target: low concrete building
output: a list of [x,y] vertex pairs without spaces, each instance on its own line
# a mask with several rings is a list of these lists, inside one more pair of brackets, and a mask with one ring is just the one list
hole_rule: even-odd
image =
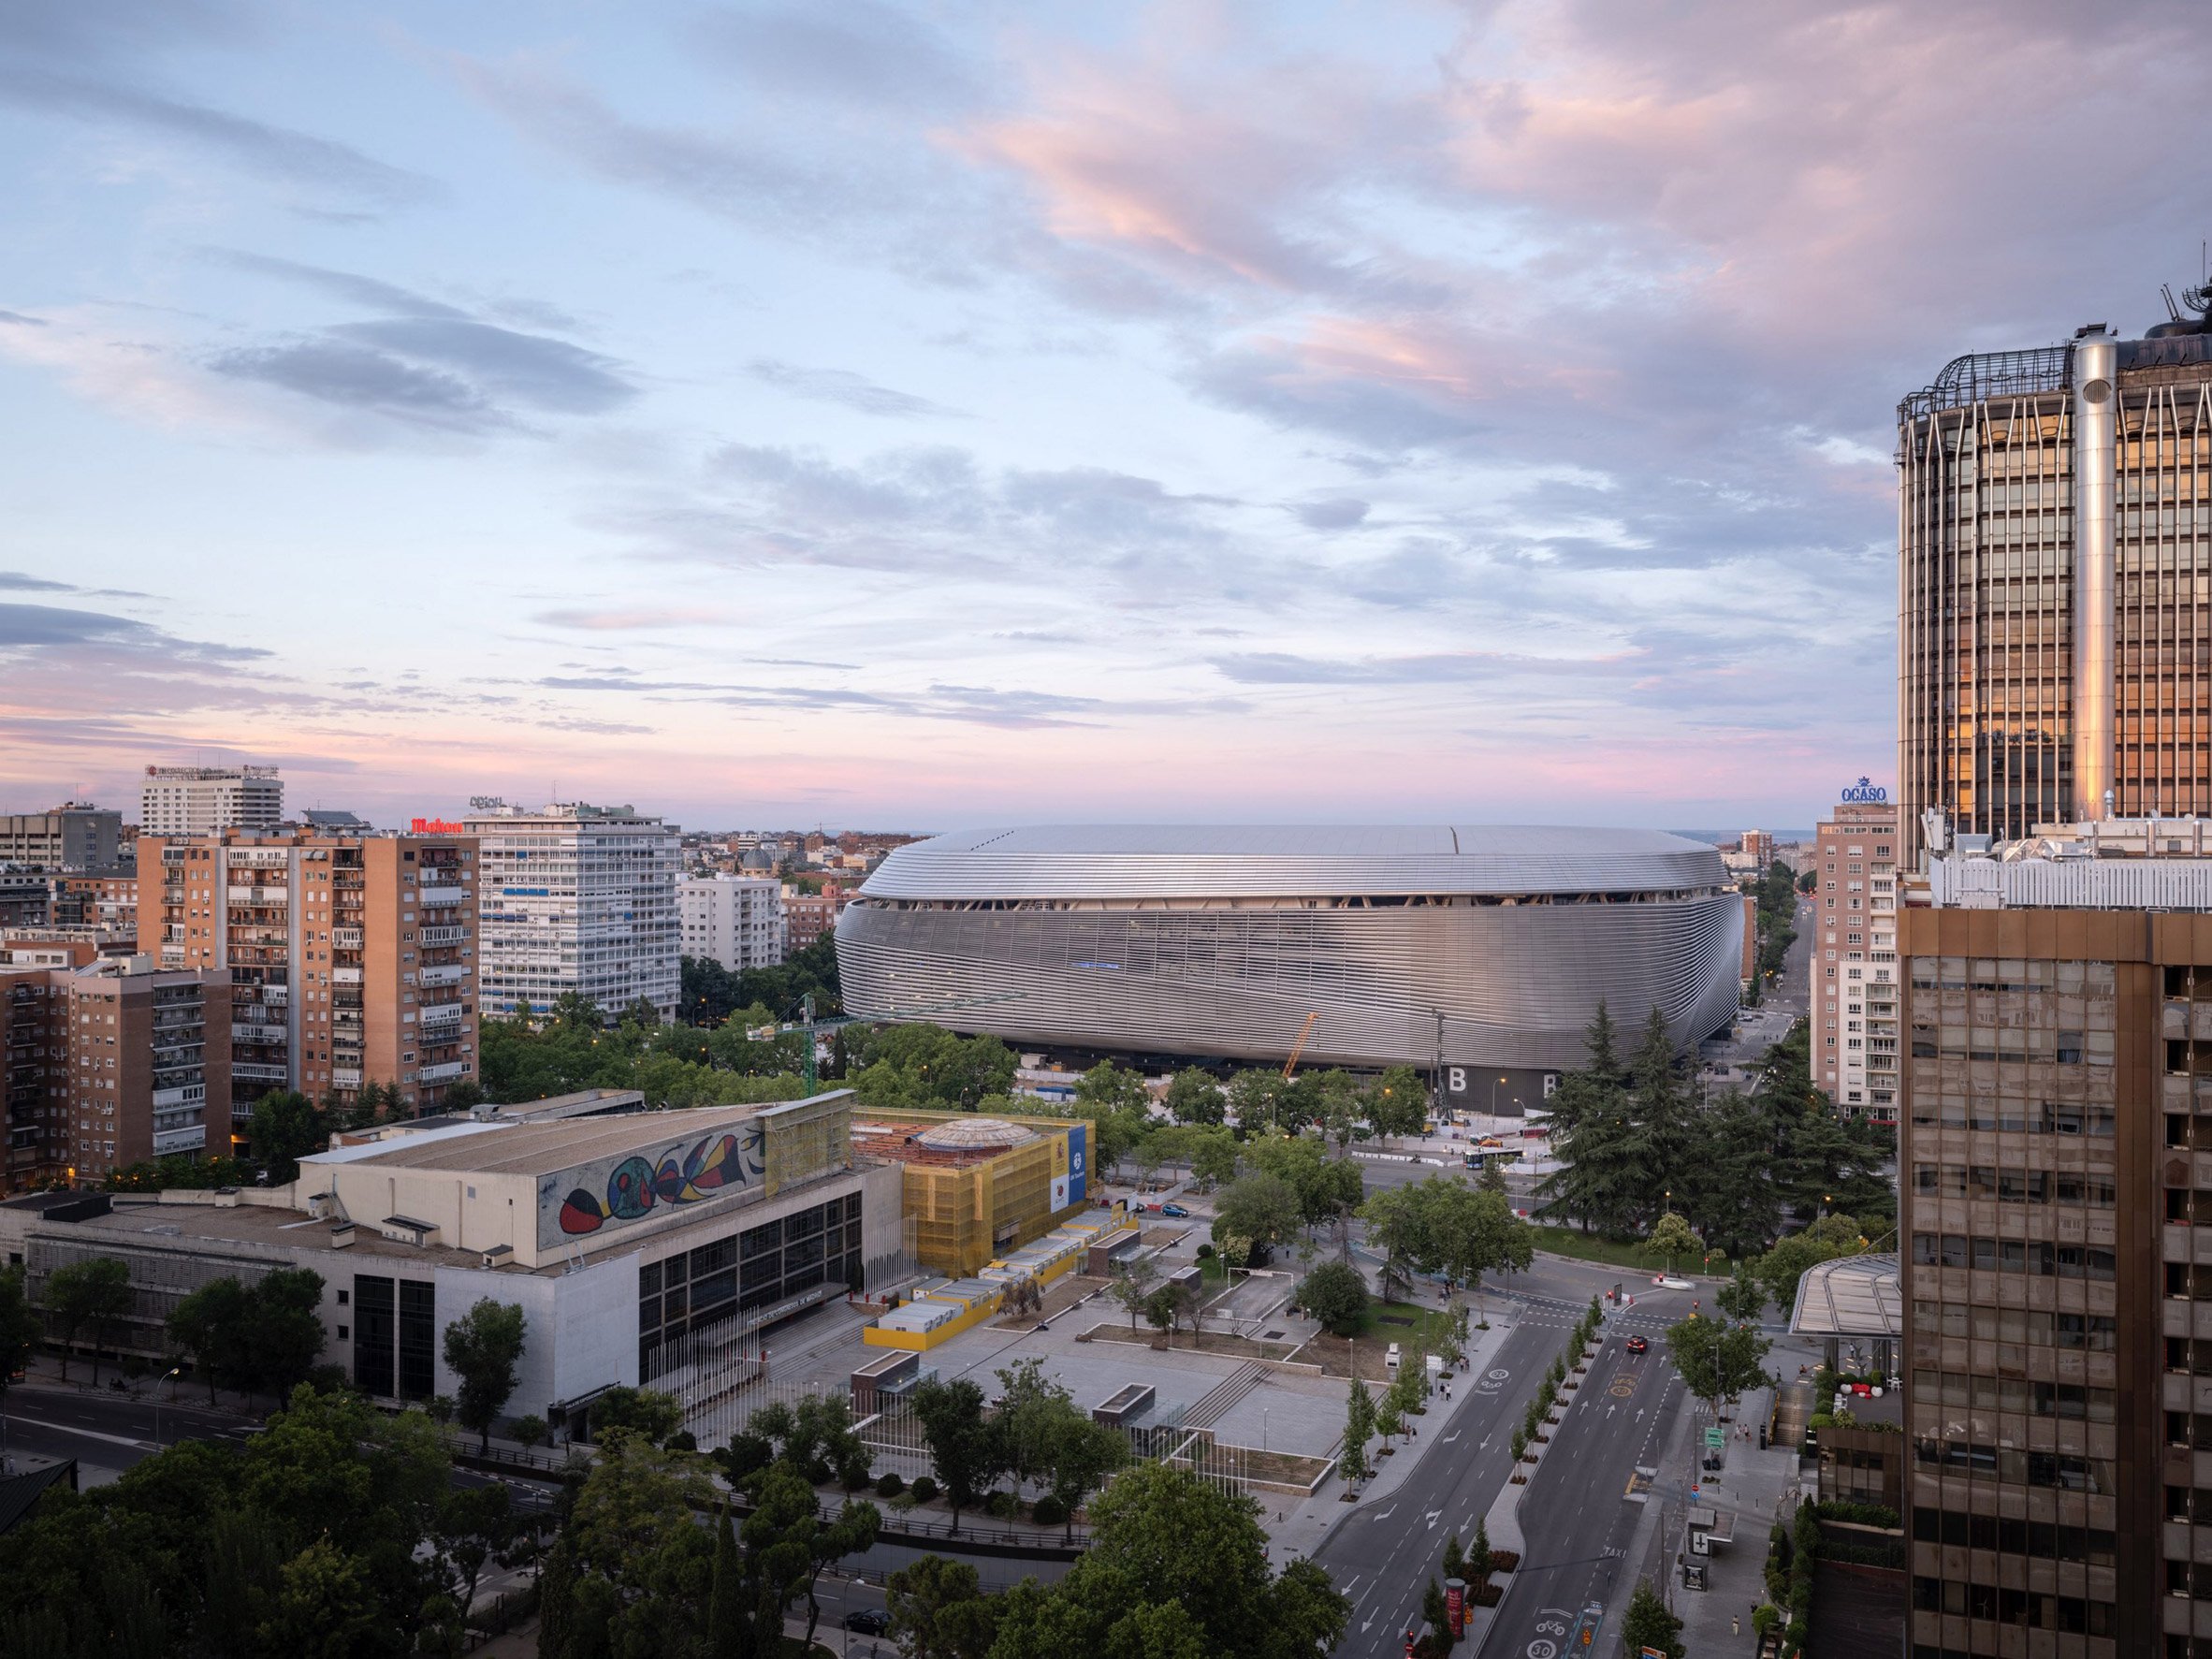
[[122,1350],[159,1358],[168,1351],[163,1325],[183,1295],[222,1275],[251,1281],[276,1268],[310,1268],[323,1277],[326,1355],[375,1400],[396,1404],[458,1391],[442,1354],[444,1329],[486,1297],[524,1309],[527,1345],[510,1413],[536,1415],[573,1436],[592,1399],[616,1385],[713,1389],[702,1354],[723,1363],[743,1337],[832,1299],[907,1273],[898,1168],[852,1156],[848,1090],[787,1104],[517,1121],[501,1116],[423,1120],[416,1132],[349,1145],[306,1158],[293,1186],[272,1191],[171,1192],[140,1201],[123,1195],[42,1195],[0,1206],[0,1248],[27,1264],[34,1301],[54,1268],[101,1256],[128,1263],[136,1298],[119,1340]]

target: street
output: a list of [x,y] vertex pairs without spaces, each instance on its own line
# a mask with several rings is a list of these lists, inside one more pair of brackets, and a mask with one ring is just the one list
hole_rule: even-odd
[[1604,1348],[1585,1377],[1522,1499],[1523,1556],[1482,1644],[1483,1651],[1544,1659],[1568,1652],[1588,1608],[1610,1601],[1626,1568],[1626,1555],[1645,1506],[1628,1494],[1632,1477],[1658,1467],[1660,1452],[1685,1398],[1679,1377],[1657,1344],[1640,1357],[1626,1353],[1619,1321],[1608,1323]]

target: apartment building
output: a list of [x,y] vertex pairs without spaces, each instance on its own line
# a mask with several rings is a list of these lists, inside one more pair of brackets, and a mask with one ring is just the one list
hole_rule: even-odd
[[274,1089],[291,1089],[349,1106],[368,1082],[398,1086],[403,1106],[418,1113],[436,1109],[454,1084],[476,1074],[477,851],[461,836],[330,836],[290,828],[271,832],[230,830],[194,838],[144,835],[138,840],[140,948],[168,966],[228,973],[232,988],[230,1132],[241,1138],[255,1100]]
[[283,787],[278,768],[262,766],[218,767],[147,766],[141,789],[139,833],[167,837],[204,836],[233,828],[266,830],[275,828],[283,819]]
[[1817,827],[1812,861],[1816,879],[1812,945],[1810,951],[1812,1080],[1842,1113],[1896,1123],[1899,1055],[1897,940],[1897,810],[1884,790],[1862,778]]
[[221,974],[160,969],[150,956],[96,960],[74,966],[0,966],[0,1008],[6,1018],[7,1186],[10,1191],[51,1180],[95,1184],[115,1169],[154,1157],[227,1150],[227,1142],[208,1146],[210,1103],[228,1097],[228,981]]
[[581,994],[610,1018],[644,998],[666,1020],[674,1018],[680,997],[681,926],[677,889],[681,871],[679,829],[631,808],[557,803],[533,811],[478,797],[462,822],[477,847],[483,871],[481,993],[488,1010],[507,1016],[525,1007],[541,1012],[567,992]]
[[830,880],[823,883],[821,894],[808,895],[790,885],[783,886],[781,901],[784,919],[784,946],[787,955],[802,952],[834,930],[839,915],[851,897],[852,887]]
[[682,879],[678,890],[683,955],[715,962],[734,972],[774,966],[784,960],[783,891],[778,880],[720,874]]
[[0,815],[0,863],[51,872],[114,868],[120,860],[121,812],[101,808],[89,803],[69,802],[41,813]]
[[137,942],[138,880],[134,866],[128,870],[58,875],[51,879],[51,924],[56,927],[90,929],[103,937]]

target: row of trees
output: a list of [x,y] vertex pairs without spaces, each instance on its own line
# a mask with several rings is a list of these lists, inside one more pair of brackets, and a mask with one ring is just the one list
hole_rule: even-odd
[[1334,1647],[1348,1628],[1349,1606],[1320,1567],[1302,1558],[1273,1570],[1256,1503],[1165,1463],[1145,1463],[1128,1470],[1093,1505],[1090,1545],[1056,1584],[1027,1579],[1001,1595],[984,1594],[973,1566],[930,1555],[891,1576],[886,1589],[892,1636],[912,1659],[1061,1659],[1075,1653],[1142,1654],[1172,1659],[1305,1659]]
[[504,1487],[454,1491],[444,1436],[424,1411],[386,1415],[349,1392],[301,1386],[249,1443],[189,1440],[134,1465],[115,1482],[77,1494],[55,1489],[28,1520],[0,1538],[0,1651],[49,1659],[169,1659],[174,1654],[267,1659],[319,1654],[400,1659],[417,1652],[459,1653],[466,1609],[487,1564],[533,1560],[540,1536],[536,1521],[510,1507]]
[[830,1017],[842,1011],[841,988],[833,933],[827,933],[774,967],[733,972],[715,960],[686,956],[681,959],[679,1017],[687,1025],[714,1026],[726,1023],[735,1012],[764,1007],[775,1020],[798,1019],[806,997],[812,996],[817,1017]]
[[1602,1003],[1586,1034],[1587,1064],[1564,1076],[1550,1101],[1553,1147],[1563,1165],[1537,1188],[1547,1214],[1623,1242],[1643,1238],[1668,1209],[1684,1215],[1706,1244],[1736,1258],[1762,1251],[1797,1220],[1835,1208],[1863,1217],[1894,1215],[1894,1195],[1882,1168],[1895,1147],[1878,1125],[1840,1118],[1810,1083],[1804,1023],[1768,1051],[1761,1088],[1750,1097],[1731,1090],[1707,1105],[1701,1103],[1657,1010],[1653,1010],[1632,1054],[1621,1057],[1616,1028]]
[[1744,890],[1755,897],[1756,924],[1756,954],[1752,978],[1754,1001],[1761,996],[1768,982],[1781,971],[1790,944],[1794,941],[1797,882],[1787,865],[1776,858],[1754,884],[1747,880]]

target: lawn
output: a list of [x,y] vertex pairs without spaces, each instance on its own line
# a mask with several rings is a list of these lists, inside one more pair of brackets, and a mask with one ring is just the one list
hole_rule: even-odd
[[[1642,1273],[1656,1273],[1666,1266],[1666,1258],[1650,1253],[1639,1243],[1619,1243],[1570,1228],[1531,1223],[1536,1250]],[[1679,1276],[1700,1276],[1697,1265],[1689,1258],[1678,1258],[1674,1266]]]

